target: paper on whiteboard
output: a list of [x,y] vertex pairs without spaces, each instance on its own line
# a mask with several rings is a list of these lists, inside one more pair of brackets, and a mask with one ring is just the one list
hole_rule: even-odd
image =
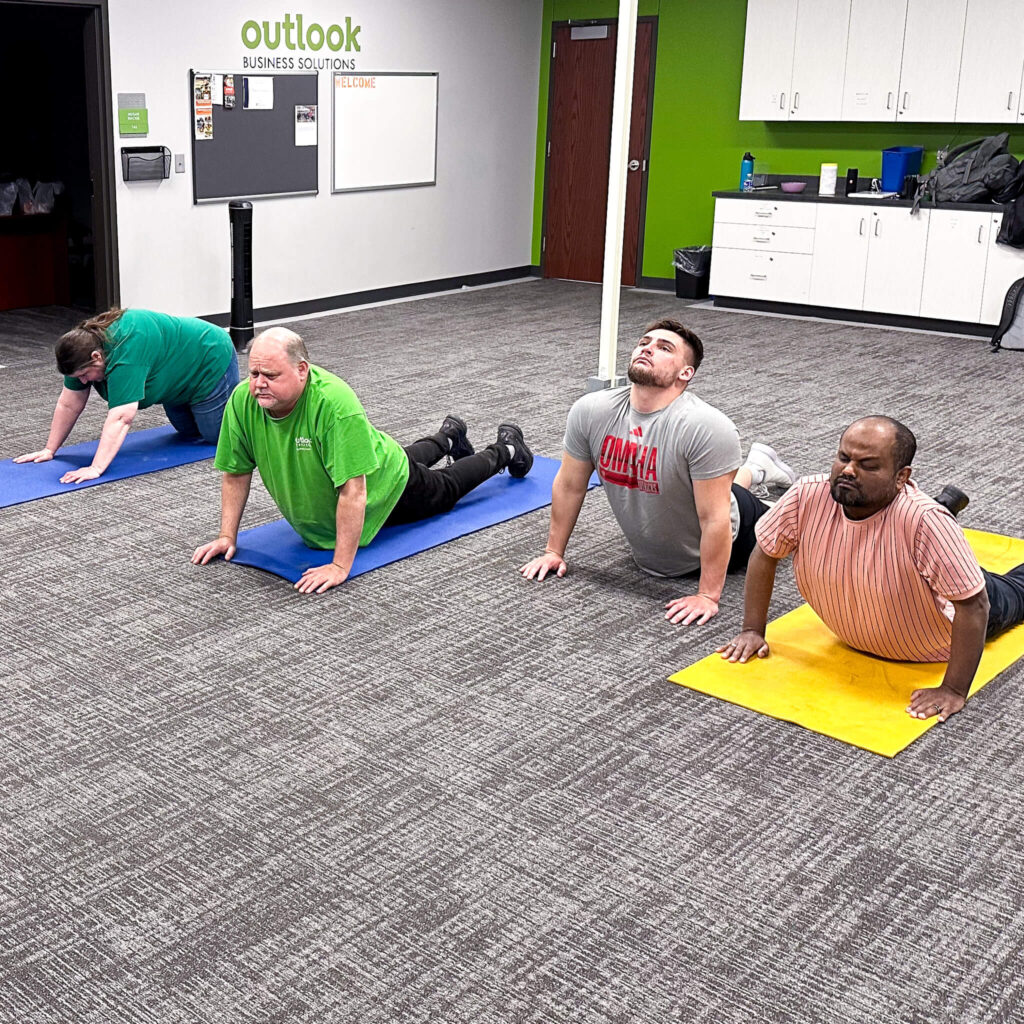
[[212,105],[223,105],[224,83],[224,74],[214,73],[211,76],[211,81]]
[[244,95],[243,108],[248,109],[274,109],[274,81],[272,77],[266,76],[244,76],[243,81],[243,91]]

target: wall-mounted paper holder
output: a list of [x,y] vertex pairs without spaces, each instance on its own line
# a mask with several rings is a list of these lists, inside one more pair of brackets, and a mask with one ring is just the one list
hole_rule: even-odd
[[123,181],[148,181],[170,178],[171,152],[166,146],[144,146],[142,147],[121,147],[121,154]]

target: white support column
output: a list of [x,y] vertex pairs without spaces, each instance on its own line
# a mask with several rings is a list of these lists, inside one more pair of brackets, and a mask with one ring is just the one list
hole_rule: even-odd
[[588,379],[586,391],[616,386],[624,381],[615,377],[618,324],[627,179],[627,173],[638,0],[619,0],[611,141],[601,314],[599,363],[597,376]]

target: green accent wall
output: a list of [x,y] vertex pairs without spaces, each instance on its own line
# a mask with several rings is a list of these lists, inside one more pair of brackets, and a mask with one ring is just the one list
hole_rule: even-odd
[[[923,171],[934,167],[936,150],[1008,129],[1008,126],[915,124],[743,122],[738,121],[746,0],[655,0],[640,3],[640,14],[658,16],[655,82],[648,187],[641,274],[653,278],[673,278],[672,251],[679,246],[711,243],[713,219],[712,190],[737,189],[743,152],[749,149],[755,156],[755,173],[817,175],[822,161],[837,162],[841,179],[849,165],[858,168],[862,176],[879,176],[882,148],[898,145],[922,145],[925,149]],[[533,263],[540,264],[551,30],[551,22],[617,17],[618,4],[613,0],[545,0],[533,246]],[[1011,130],[1011,152],[1024,153],[1024,127]]]

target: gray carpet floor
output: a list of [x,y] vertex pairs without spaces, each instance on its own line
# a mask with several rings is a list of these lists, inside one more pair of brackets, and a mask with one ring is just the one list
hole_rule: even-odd
[[[569,550],[570,575],[538,586],[514,570],[545,546],[547,511],[536,512],[358,578],[324,596],[300,596],[277,577],[223,563],[193,568],[189,553],[218,529],[219,479],[206,462],[0,510],[0,696],[0,1020],[19,1024],[179,1022],[660,1022],[1003,1023],[1022,1020],[1024,915],[1024,698],[1019,664],[988,685],[962,713],[890,761],[666,682],[732,635],[740,622],[742,577],[729,578],[720,616],[702,628],[668,625],[660,608],[693,584],[648,578],[634,568],[600,491],[589,495]],[[649,317],[681,312],[708,348],[693,390],[731,415],[746,442],[767,440],[803,473],[827,469],[844,423],[870,411],[898,415],[920,438],[916,478],[929,491],[954,480],[972,495],[964,525],[1021,535],[1021,357],[973,340],[691,308],[667,295],[633,290],[621,298],[622,357]],[[484,444],[502,419],[519,421],[538,453],[558,457],[565,413],[596,366],[599,289],[565,282],[534,281],[301,321],[315,361],[349,380],[377,425],[407,443],[456,411]],[[54,330],[77,316],[57,310],[51,318],[0,314],[1,458],[42,446],[59,383],[51,353]],[[244,526],[277,518],[271,500],[255,486]],[[780,574],[773,614],[799,603],[789,570]],[[104,409],[94,400],[72,440],[98,436]],[[162,423],[160,410],[148,410],[137,426]]]

